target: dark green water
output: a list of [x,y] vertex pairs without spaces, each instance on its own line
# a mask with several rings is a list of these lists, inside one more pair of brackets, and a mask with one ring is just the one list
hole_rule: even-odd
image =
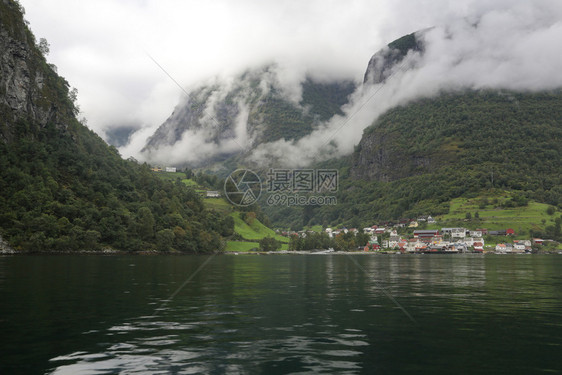
[[507,374],[560,373],[562,368],[562,255],[481,256],[446,255],[418,256],[363,256],[331,255],[276,256],[214,256],[194,278],[189,279],[207,258],[194,256],[36,256],[0,257],[0,374],[224,374],[284,374],[288,373],[387,374]]

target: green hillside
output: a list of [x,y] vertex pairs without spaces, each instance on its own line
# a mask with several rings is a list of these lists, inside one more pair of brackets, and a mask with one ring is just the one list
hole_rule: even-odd
[[442,226],[449,226],[448,223],[465,223],[473,227],[477,226],[493,230],[499,230],[509,228],[514,229],[518,235],[529,235],[531,231],[544,231],[548,225],[551,225],[559,214],[554,209],[554,213],[549,214],[549,207],[554,207],[549,205],[532,201],[523,206],[514,207],[504,206],[511,199],[503,196],[492,198],[483,196],[474,198],[457,198],[451,201],[450,210],[448,214],[437,216],[437,219]]
[[[225,221],[232,222],[234,232],[226,237],[226,244],[225,251],[238,252],[246,252],[252,250],[259,249],[259,243],[258,241],[266,237],[272,237],[283,243],[282,248],[286,250],[289,239],[285,237],[277,235],[274,231],[262,223],[253,211],[240,211],[241,208],[234,206],[221,196],[220,198],[204,198],[203,203],[206,209],[228,217]],[[189,187],[202,194],[211,188],[207,186],[202,186],[192,179],[185,179],[186,174],[182,172],[171,173],[161,172],[153,172],[157,177],[163,180],[175,181],[179,181]],[[213,176],[207,176],[200,174],[198,180],[215,177]]]
[[244,214],[240,212],[234,212],[229,215],[234,219],[234,230],[239,237],[241,241],[228,241],[226,251],[246,251],[255,248],[259,248],[259,245],[257,241],[266,237],[271,237],[283,243],[281,250],[286,250],[289,239],[285,237],[278,235],[271,229],[267,227],[257,219],[247,220],[249,219],[244,220],[242,217]]
[[19,3],[12,1],[2,1],[0,5],[0,88],[0,235],[18,251],[68,251],[112,249],[133,251],[146,250],[197,252],[219,251],[224,243],[222,236],[233,230],[226,216],[206,210],[200,196],[184,184],[162,180],[153,175],[148,166],[122,159],[114,147],[110,147],[99,137],[76,119],[75,95],[66,81],[56,73],[56,69],[48,64],[33,35],[24,22]]
[[[460,197],[472,199],[491,189],[507,191],[519,201],[524,200],[560,207],[562,203],[562,97],[561,91],[535,93],[495,92],[488,91],[480,92],[466,91],[454,93],[445,93],[436,98],[423,99],[390,110],[365,131],[362,139],[351,158],[331,163],[340,170],[340,185],[337,195],[338,205],[287,209],[271,216],[276,225],[287,227],[294,225],[329,225],[344,224],[350,226],[366,225],[380,221],[429,215],[443,215],[449,213],[450,201]],[[349,166],[341,167],[342,161]]]

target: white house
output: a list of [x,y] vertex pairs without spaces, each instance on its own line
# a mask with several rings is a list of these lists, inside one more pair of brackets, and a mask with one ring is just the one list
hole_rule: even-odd
[[454,238],[465,238],[466,236],[466,229],[464,228],[451,228],[451,237]]
[[400,237],[395,235],[391,235],[388,241],[388,246],[389,248],[393,248],[397,247],[399,242],[401,241]]
[[526,247],[523,242],[517,242],[519,243],[514,243],[513,247],[513,251],[516,252],[521,253],[525,251]]
[[167,172],[171,172],[175,173],[176,171],[176,167],[165,167],[165,171]]
[[218,198],[220,197],[220,193],[217,191],[206,191],[206,197],[209,198]]
[[498,244],[497,244],[494,251],[503,253],[507,252],[506,245],[502,243]]

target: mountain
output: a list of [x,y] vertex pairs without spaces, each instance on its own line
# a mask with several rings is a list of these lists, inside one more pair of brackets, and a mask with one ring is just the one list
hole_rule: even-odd
[[197,193],[180,183],[162,181],[153,175],[148,166],[122,159],[115,148],[109,146],[99,137],[76,119],[75,95],[67,83],[45,59],[45,40],[37,42],[23,18],[23,9],[17,1],[0,1],[0,241],[5,248],[5,240],[18,251],[60,251],[113,249],[126,250],[173,250],[195,252],[219,250],[222,244],[221,234],[232,233],[233,220],[204,209],[202,201]]
[[158,161],[159,155],[168,147],[189,148],[182,143],[191,141],[192,150],[184,151],[185,159],[178,160],[176,164],[194,167],[205,166],[218,161],[224,161],[235,156],[243,156],[246,149],[253,148],[258,144],[275,141],[281,139],[296,140],[310,133],[319,121],[324,121],[337,114],[342,114],[341,108],[347,101],[349,96],[355,89],[355,84],[350,81],[319,82],[309,77],[292,87],[288,87],[282,82],[276,65],[269,65],[262,68],[249,70],[231,80],[218,80],[212,84],[204,85],[190,91],[186,102],[178,105],[172,114],[156,131],[148,140],[142,152],[148,160]]
[[[450,89],[442,91],[433,97],[418,99],[390,109],[366,128],[352,155],[320,164],[315,168],[338,168],[340,173],[339,190],[336,195],[339,204],[332,206],[313,206],[279,209],[273,206],[265,209],[274,224],[283,227],[296,227],[319,224],[329,226],[340,224],[351,226],[368,225],[374,222],[448,213],[452,198],[487,196],[506,193],[510,198],[507,204],[520,206],[531,200],[562,207],[562,90],[528,92],[501,90]],[[365,83],[384,83],[409,52],[424,53],[423,31],[399,39],[375,54],[370,60],[365,76]],[[545,228],[545,223],[535,223],[538,228]]]
[[424,52],[424,47],[423,36],[426,30],[421,31],[404,36],[390,43],[384,48],[379,51],[372,56],[368,64],[364,77],[364,84],[375,84],[384,83],[391,74],[392,68],[401,64],[405,56],[410,52]]

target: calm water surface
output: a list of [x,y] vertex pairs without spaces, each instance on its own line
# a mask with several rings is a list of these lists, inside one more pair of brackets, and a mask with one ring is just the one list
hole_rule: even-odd
[[285,374],[289,373],[390,374],[402,373],[453,374],[537,374],[562,372],[562,256],[513,255],[497,256],[432,255],[416,256],[314,255],[306,256],[272,255],[268,256],[215,256],[193,277],[194,272],[208,259],[202,256],[34,256],[0,257],[0,374]]

